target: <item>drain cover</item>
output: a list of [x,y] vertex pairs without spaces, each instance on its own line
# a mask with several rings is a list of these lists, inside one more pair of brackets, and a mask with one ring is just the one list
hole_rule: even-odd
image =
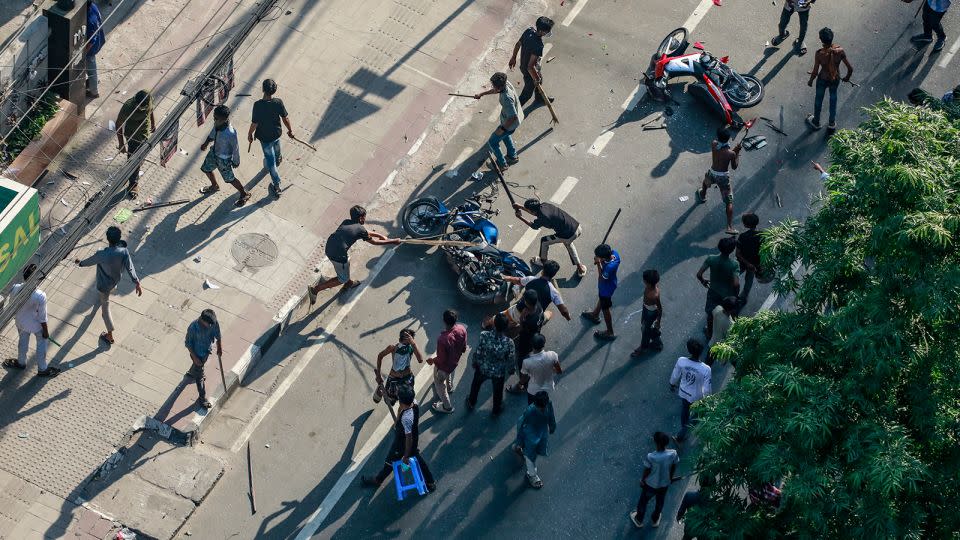
[[267,235],[256,233],[246,233],[239,236],[232,245],[231,254],[241,267],[247,267],[258,268],[268,266],[272,264],[276,261],[278,254],[278,249],[276,244]]

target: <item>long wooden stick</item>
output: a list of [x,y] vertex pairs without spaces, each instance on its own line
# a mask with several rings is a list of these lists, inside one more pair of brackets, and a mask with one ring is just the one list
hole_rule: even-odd
[[512,207],[516,202],[507,184],[500,168],[492,154],[493,153],[488,152],[489,157],[491,165],[497,176],[504,188]]
[[293,140],[298,142],[306,146],[312,150],[317,152],[317,148],[309,143],[298,138],[294,136],[295,137],[291,137]]
[[225,378],[225,374],[221,355],[217,355],[219,365],[222,382],[224,389],[224,399],[226,398],[227,386]]
[[540,83],[536,83],[536,89],[539,94],[541,98],[548,108],[550,113],[551,113],[552,119],[551,123],[555,124],[559,124],[559,120],[552,105],[548,97],[544,91]]
[[618,209],[601,243],[602,244],[606,244],[610,233],[611,233],[612,229],[618,218],[621,213],[622,208],[618,208]]
[[247,444],[247,457],[248,479],[251,505],[253,514],[256,514],[257,510],[256,507],[254,486],[253,479],[252,468],[251,449],[250,442],[248,439]]
[[451,96],[468,98],[475,99],[475,95],[471,95],[456,93],[448,93],[447,95]]
[[467,241],[443,240],[417,239],[401,239],[401,242],[405,244],[413,244],[435,246],[466,247],[474,246],[474,243]]

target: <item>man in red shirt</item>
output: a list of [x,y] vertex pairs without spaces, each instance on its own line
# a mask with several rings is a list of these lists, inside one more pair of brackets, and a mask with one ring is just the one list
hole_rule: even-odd
[[451,403],[449,394],[453,392],[453,374],[460,359],[466,349],[467,341],[467,330],[462,324],[458,324],[458,315],[456,311],[447,309],[443,314],[443,318],[446,328],[437,338],[436,354],[427,359],[427,363],[434,365],[434,389],[439,401],[432,403],[432,410],[438,413],[451,413],[454,409]]

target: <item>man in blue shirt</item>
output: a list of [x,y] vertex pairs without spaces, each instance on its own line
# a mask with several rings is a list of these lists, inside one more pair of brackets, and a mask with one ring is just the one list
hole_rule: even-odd
[[932,42],[934,32],[937,36],[937,40],[934,44],[932,52],[939,52],[944,48],[946,37],[942,24],[942,20],[946,12],[951,4],[951,0],[921,0],[924,2],[922,6],[923,14],[922,18],[923,24],[923,33],[911,37],[911,41],[919,47],[924,46]]
[[610,310],[612,303],[612,297],[618,285],[617,272],[621,260],[619,254],[607,244],[600,244],[594,250],[595,256],[594,263],[598,270],[598,290],[599,298],[595,308],[591,311],[585,311],[580,315],[594,324],[601,323],[600,314],[602,312],[606,328],[605,332],[597,331],[593,334],[597,339],[610,341],[616,338],[612,325],[612,318]]
[[240,197],[235,203],[234,207],[242,207],[250,198],[250,194],[241,182],[235,175],[233,169],[240,166],[240,152],[237,132],[230,122],[230,108],[225,105],[218,105],[214,110],[214,126],[206,140],[201,146],[201,151],[206,151],[210,148],[201,166],[201,171],[206,174],[211,183],[200,190],[201,194],[206,195],[216,193],[220,188],[213,171],[219,171],[225,182],[229,183],[238,190]]
[[105,35],[102,28],[103,23],[101,13],[96,3],[92,0],[88,0],[87,5],[87,12],[86,35],[87,43],[85,47],[85,62],[87,75],[86,88],[86,95],[88,98],[95,99],[99,97],[98,88],[98,82],[96,56],[102,48],[105,43]]
[[204,366],[212,350],[215,341],[217,346],[217,355],[222,357],[222,337],[215,313],[212,309],[206,309],[201,312],[200,317],[189,325],[185,340],[185,345],[189,352],[192,364],[188,374],[195,379],[199,395],[197,402],[198,406],[209,409],[213,406],[206,396]]

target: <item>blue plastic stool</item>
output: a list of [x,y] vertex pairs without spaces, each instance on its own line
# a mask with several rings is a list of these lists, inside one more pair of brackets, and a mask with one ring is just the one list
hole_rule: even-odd
[[409,460],[409,469],[412,474],[412,478],[413,482],[409,484],[404,483],[404,466],[402,460],[398,460],[393,463],[393,471],[398,501],[404,500],[406,492],[416,490],[421,496],[427,493],[426,485],[420,468],[416,458],[412,457]]

